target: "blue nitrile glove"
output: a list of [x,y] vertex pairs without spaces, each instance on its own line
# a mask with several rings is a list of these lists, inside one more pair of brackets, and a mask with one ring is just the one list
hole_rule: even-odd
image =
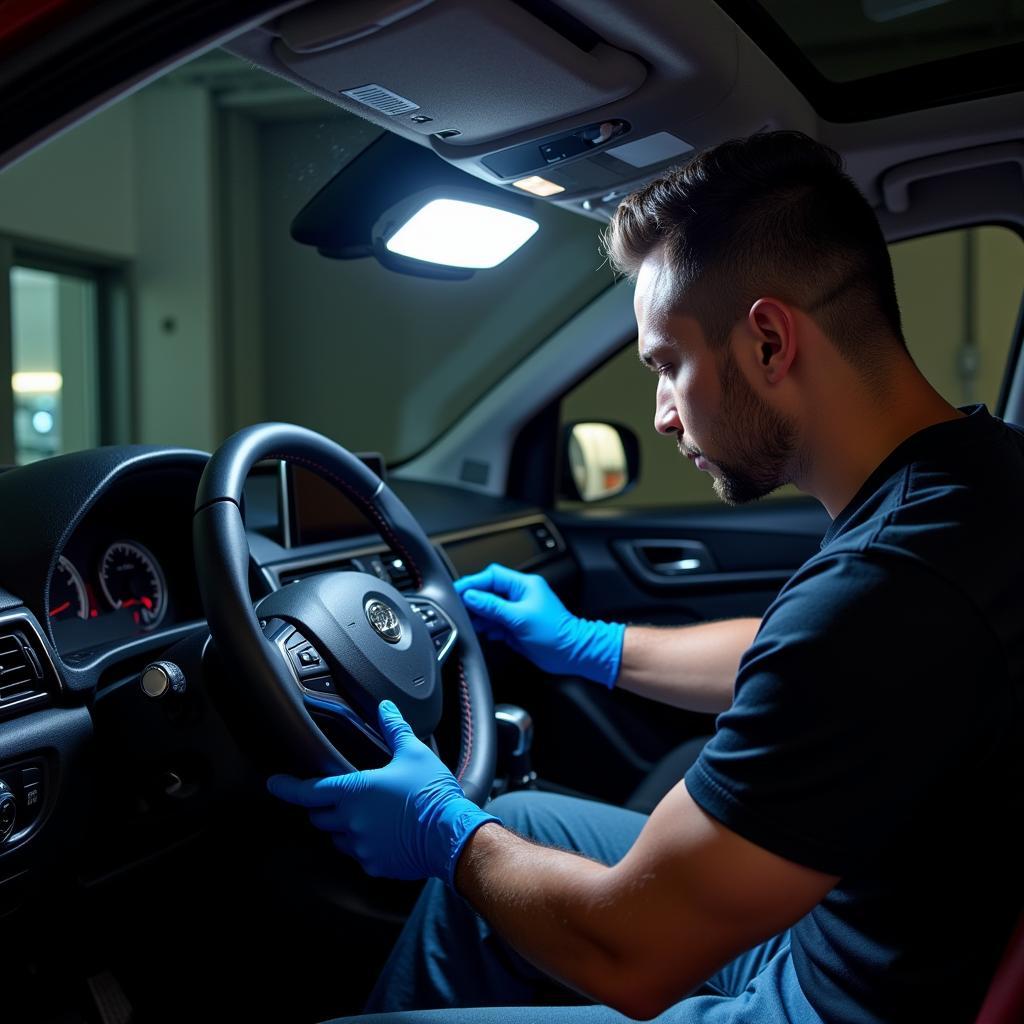
[[518,572],[496,563],[482,571],[455,581],[455,586],[471,614],[475,627],[489,638],[502,640],[543,670],[557,674],[577,674],[612,688],[619,673],[625,625],[581,618],[570,614],[542,576]]
[[467,798],[456,779],[438,757],[414,735],[395,704],[386,700],[379,705],[380,729],[394,755],[390,763],[382,768],[306,781],[283,775],[272,776],[267,783],[270,792],[281,799],[310,809],[310,821],[317,827],[332,834],[335,847],[356,859],[369,875],[409,880],[436,876],[453,886],[455,867],[466,841],[481,824],[500,821]]

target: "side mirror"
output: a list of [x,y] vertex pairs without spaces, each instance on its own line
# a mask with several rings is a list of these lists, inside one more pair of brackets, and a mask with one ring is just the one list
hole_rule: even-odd
[[561,497],[590,503],[625,493],[635,483],[639,475],[639,444],[635,434],[625,426],[601,422],[577,422],[566,425],[563,434],[562,450]]

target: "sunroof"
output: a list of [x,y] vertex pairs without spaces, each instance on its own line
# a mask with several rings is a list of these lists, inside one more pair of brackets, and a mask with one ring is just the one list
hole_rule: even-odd
[[1024,0],[829,0],[761,0],[761,6],[823,76],[835,83],[850,82],[880,74],[962,56],[1024,41]]
[[1024,0],[716,0],[804,94],[823,118],[838,121],[856,121],[1024,89]]

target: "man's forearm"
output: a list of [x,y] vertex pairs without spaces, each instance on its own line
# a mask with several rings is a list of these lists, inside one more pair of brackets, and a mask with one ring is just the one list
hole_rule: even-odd
[[740,618],[715,622],[668,628],[631,626],[626,629],[619,673],[615,686],[664,703],[697,712],[719,713],[731,706],[735,678],[741,656],[753,640],[761,620],[754,618]]
[[628,950],[614,943],[615,927],[604,918],[614,911],[606,891],[610,868],[571,853],[536,845],[497,825],[483,825],[471,838],[458,863],[455,880],[456,888],[514,948],[541,970],[593,999],[629,1013],[632,989],[623,983],[628,977]]

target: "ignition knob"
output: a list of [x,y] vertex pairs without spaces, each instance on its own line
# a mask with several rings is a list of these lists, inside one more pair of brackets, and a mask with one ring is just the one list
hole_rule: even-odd
[[184,673],[175,663],[168,661],[157,661],[146,666],[141,675],[141,687],[146,696],[154,698],[162,698],[170,694],[181,695],[185,692],[186,684]]
[[0,843],[5,842],[14,831],[17,815],[17,801],[9,786],[2,780],[0,780]]

